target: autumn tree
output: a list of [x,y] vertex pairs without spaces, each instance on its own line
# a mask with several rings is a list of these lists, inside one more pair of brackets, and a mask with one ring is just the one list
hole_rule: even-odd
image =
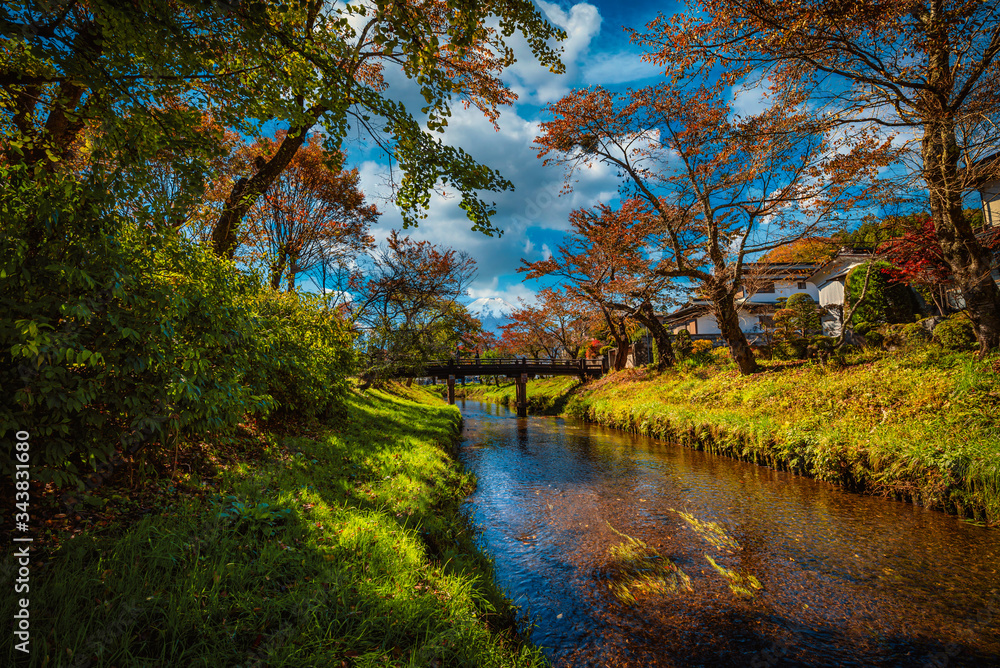
[[[365,202],[364,194],[359,190],[359,175],[357,169],[343,170],[343,154],[324,150],[318,137],[313,136],[294,156],[288,166],[248,213],[247,222],[237,256],[251,265],[259,261],[265,263],[270,286],[277,290],[283,278],[290,289],[294,288],[296,276],[312,271],[322,262],[332,265],[344,264],[363,254],[373,242],[367,228],[376,221],[379,214],[375,206]],[[241,163],[268,158],[282,142],[284,133],[279,132],[274,140],[262,138],[241,151]]]
[[524,299],[519,299],[517,307],[506,316],[507,321],[501,326],[502,340],[505,347],[516,354],[523,354],[537,360],[544,354],[546,358],[555,356],[556,342],[545,326],[545,314],[543,308],[529,304]]
[[773,91],[796,89],[810,94],[815,113],[845,127],[867,126],[895,133],[908,146],[914,170],[926,190],[937,241],[975,326],[981,355],[1000,348],[1000,290],[991,278],[992,258],[961,210],[964,195],[1000,175],[996,126],[1000,109],[1000,10],[997,3],[974,0],[892,0],[876,3],[785,0],[691,0],[687,15],[657,18],[638,39],[656,50],[649,58],[672,68],[680,59],[689,68],[723,67],[728,84],[756,77],[765,78]]
[[[631,320],[638,321],[648,328],[656,341],[659,350],[658,367],[661,371],[674,361],[668,332],[657,317],[657,310],[670,301],[666,295],[673,284],[669,276],[655,272],[650,253],[660,247],[661,220],[645,211],[641,199],[628,199],[617,211],[604,203],[592,208],[573,211],[570,216],[571,233],[549,258],[530,263],[523,260],[521,270],[530,278],[553,276],[567,281],[567,292],[579,301],[591,303],[600,313],[604,324],[620,351],[626,350],[630,343],[627,324]],[[625,362],[625,354],[619,354],[615,361],[621,369]]]
[[923,214],[921,227],[885,242],[878,247],[878,254],[893,265],[886,271],[890,281],[911,285],[936,306],[939,315],[944,315],[948,309],[946,287],[951,281],[950,267],[946,261],[937,238],[933,220],[929,215]]
[[[519,31],[542,64],[558,71],[562,67],[550,43],[564,34],[547,23],[529,0],[330,3],[318,0],[289,3],[165,1],[120,4],[111,0],[34,2],[16,0],[0,7],[0,112],[5,130],[0,147],[0,162],[26,164],[32,174],[62,170],[78,150],[80,133],[90,125],[97,130],[91,152],[98,161],[141,162],[171,146],[174,156],[190,156],[210,149],[190,131],[198,119],[168,102],[193,99],[223,126],[245,136],[257,136],[260,124],[270,120],[289,129],[274,152],[235,180],[211,233],[216,253],[232,258],[238,242],[241,220],[284,170],[317,124],[324,130],[328,149],[337,149],[350,128],[368,132],[402,170],[396,198],[408,223],[416,223],[429,204],[431,190],[443,184],[461,196],[461,205],[478,230],[490,232],[493,207],[481,200],[477,192],[510,188],[508,180],[435,136],[445,125],[455,102],[478,108],[491,120],[515,97],[498,76],[515,58],[507,38]],[[416,85],[427,104],[420,119],[389,94],[385,72],[399,71]]]
[[538,293],[543,326],[546,332],[555,343],[556,351],[572,359],[579,358],[582,351],[590,340],[593,327],[593,315],[584,302],[576,298],[567,290],[543,288]]
[[352,318],[361,332],[359,343],[364,358],[362,375],[370,384],[395,375],[419,376],[423,367],[428,361],[453,355],[457,344],[481,326],[459,302],[475,276],[475,261],[465,253],[449,248],[438,248],[427,241],[416,241],[407,236],[400,236],[394,229],[385,243],[371,253],[363,269],[363,275],[354,286],[354,296],[350,303]]
[[750,374],[758,367],[741,327],[734,298],[743,285],[746,257],[766,252],[806,237],[817,236],[841,222],[855,204],[873,195],[875,187],[862,185],[862,179],[874,179],[875,158],[887,148],[870,140],[845,149],[842,139],[834,139],[798,104],[800,100],[793,96],[776,99],[771,107],[752,116],[738,117],[732,112],[722,83],[679,86],[659,85],[618,95],[598,87],[569,94],[549,109],[553,119],[542,124],[542,134],[535,140],[547,162],[565,165],[569,186],[576,170],[599,162],[613,166],[624,176],[623,189],[634,198],[634,207],[654,223],[660,240],[654,272],[661,277],[692,280],[699,291],[709,300],[722,333],[742,374]]
[[836,255],[840,245],[834,237],[804,237],[798,240],[771,250],[759,258],[758,262],[763,263],[822,263],[828,261]]
[[554,359],[561,353],[572,359],[577,358],[590,339],[590,331],[593,327],[591,314],[588,305],[574,296],[571,291],[545,288],[539,291],[536,304],[531,304],[520,298],[518,307],[507,316],[508,322],[501,326],[507,345],[536,359],[544,352],[547,357]]

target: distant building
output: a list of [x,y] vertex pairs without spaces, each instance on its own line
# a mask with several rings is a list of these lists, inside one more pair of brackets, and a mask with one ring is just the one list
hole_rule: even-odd
[[[817,263],[748,263],[745,269],[745,280],[736,296],[736,305],[739,315],[741,328],[751,343],[761,335],[764,328],[769,326],[778,307],[778,300],[799,293],[806,293],[819,303],[819,287],[808,279],[821,266]],[[673,334],[685,328],[693,339],[707,339],[717,343],[724,342],[709,300],[703,299],[694,299],[663,318],[665,325]]]
[[818,293],[817,301],[822,310],[821,319],[824,334],[828,336],[839,336],[843,325],[846,279],[851,270],[872,258],[872,253],[868,251],[845,248],[840,250],[834,258],[819,266],[807,279],[808,284],[815,286]]
[[[992,174],[980,179],[976,185],[981,200],[984,228],[1000,227],[1000,166]],[[976,167],[987,163],[1000,161],[1000,153],[995,153],[976,162]]]

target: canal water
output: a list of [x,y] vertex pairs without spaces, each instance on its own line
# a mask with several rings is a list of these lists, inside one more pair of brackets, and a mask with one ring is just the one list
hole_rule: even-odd
[[1000,530],[979,527],[947,515],[900,502],[852,494],[825,483],[593,425],[548,417],[517,418],[504,407],[470,401],[460,402],[465,422],[460,458],[478,477],[477,491],[468,499],[467,512],[481,531],[480,543],[495,559],[497,579],[531,622],[530,639],[544,648],[555,666],[1000,666]]

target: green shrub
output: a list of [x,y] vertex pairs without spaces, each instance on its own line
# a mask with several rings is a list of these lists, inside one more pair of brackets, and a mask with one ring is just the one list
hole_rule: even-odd
[[864,335],[865,345],[871,348],[881,348],[885,341],[885,335],[877,329],[874,328],[867,331]]
[[675,334],[673,345],[674,347],[674,353],[678,360],[683,360],[690,356],[692,351],[692,345],[693,343],[690,334],[686,329],[682,329]]
[[774,357],[778,359],[792,360],[797,359],[804,359],[806,356],[809,340],[805,337],[791,335],[781,338],[777,338],[772,345]]
[[919,347],[924,345],[931,340],[931,335],[927,328],[924,327],[921,322],[902,324],[900,331],[903,342],[903,345],[913,348]]
[[350,358],[335,348],[347,339],[344,328],[303,304],[277,297],[207,249],[169,230],[158,232],[117,216],[102,183],[28,179],[15,167],[0,167],[0,217],[5,227],[0,239],[0,426],[7,449],[0,471],[10,472],[14,431],[29,431],[33,479],[80,484],[80,476],[123,453],[164,444],[170,439],[225,433],[250,414],[266,415],[276,404],[301,409],[326,408],[340,390]]
[[964,312],[960,312],[953,315],[940,322],[933,331],[933,341],[950,350],[970,350],[976,348],[977,340],[972,322]]
[[[847,304],[852,304],[859,299],[864,287],[866,273],[869,277],[867,290],[865,290],[865,301],[857,308],[852,317],[855,322],[866,321],[875,324],[912,322],[914,315],[919,313],[919,304],[908,286],[898,283],[890,283],[885,271],[892,268],[892,264],[883,260],[865,263],[853,268],[847,276],[845,296]],[[871,266],[870,274],[867,270]]]
[[807,293],[795,293],[789,297],[785,303],[785,310],[791,311],[788,320],[788,326],[801,335],[807,335],[821,330],[821,322],[817,302]]
[[328,416],[340,403],[348,390],[347,377],[352,370],[354,359],[352,351],[350,329],[343,320],[324,308],[320,297],[262,290],[254,300],[259,332],[256,343],[261,361],[248,381],[271,396],[282,413],[314,417]]
[[689,356],[697,363],[702,364],[706,363],[712,360],[712,351],[714,346],[710,340],[700,339],[692,342]]

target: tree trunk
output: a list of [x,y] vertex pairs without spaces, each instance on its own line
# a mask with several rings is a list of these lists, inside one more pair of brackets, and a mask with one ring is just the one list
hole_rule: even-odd
[[[233,259],[238,240],[238,229],[243,217],[258,199],[286,168],[298,150],[305,141],[315,121],[292,129],[285,136],[274,155],[251,177],[237,180],[225,202],[225,206],[212,231],[213,250],[218,256]],[[317,105],[307,111],[309,118],[318,119],[327,109],[321,105]]]
[[[928,69],[929,89],[923,97],[924,131],[921,148],[923,173],[929,192],[931,214],[943,255],[963,296],[968,314],[974,325],[980,346],[980,356],[1000,348],[1000,292],[991,276],[992,254],[980,244],[962,209],[963,181],[959,176],[958,164],[961,153],[957,138],[955,116],[941,101],[949,98],[954,85],[951,69],[951,55],[946,47],[940,46],[931,53]],[[933,38],[937,24],[933,22],[931,31]]]
[[602,304],[599,304],[610,333],[615,342],[616,348],[615,363],[614,370],[619,371],[625,368],[627,357],[629,343],[627,333],[624,326],[624,322],[616,323],[609,309]]
[[282,245],[277,250],[277,255],[270,267],[270,285],[273,290],[277,291],[280,287],[280,282],[286,266],[287,258],[286,248]]
[[716,319],[723,337],[729,345],[732,357],[738,366],[741,375],[749,375],[759,370],[754,355],[740,326],[739,317],[732,293],[721,286],[713,291],[712,298]]
[[647,301],[642,304],[635,317],[650,331],[657,346],[658,356],[655,369],[661,373],[675,364],[675,359],[669,333],[656,315],[651,303]]

